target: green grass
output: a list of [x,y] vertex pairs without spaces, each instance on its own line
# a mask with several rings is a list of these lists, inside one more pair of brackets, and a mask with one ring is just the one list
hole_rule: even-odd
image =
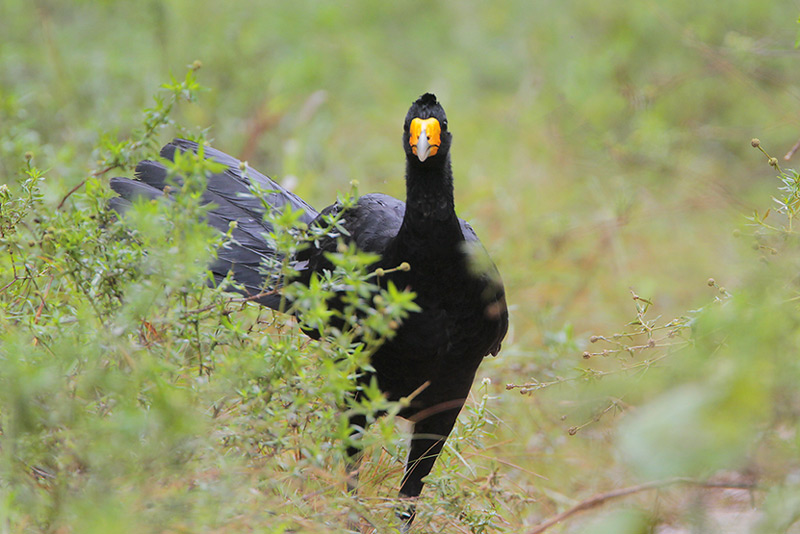
[[[798,494],[798,362],[796,177],[781,157],[799,138],[796,64],[797,6],[790,2],[501,2],[318,3],[314,2],[4,2],[0,7],[0,174],[0,395],[0,532],[340,532],[354,519],[383,532],[396,527],[392,513],[408,430],[388,417],[371,431],[359,499],[345,493],[342,402],[352,373],[366,358],[347,339],[310,343],[289,320],[204,287],[204,264],[220,237],[196,222],[196,198],[176,207],[141,206],[135,240],[105,212],[109,176],[132,174],[131,166],[177,134],[203,138],[280,181],[296,183],[296,191],[319,209],[352,187],[403,197],[401,123],[409,103],[426,90],[439,95],[453,131],[457,210],[475,227],[504,277],[513,318],[501,356],[485,360],[466,409],[422,496],[416,532],[525,532],[593,495],[654,480],[685,476],[695,481],[632,494],[550,527],[553,532],[648,532],[665,525],[710,532],[722,513],[747,513],[759,532],[784,532],[795,519]],[[696,484],[756,485],[751,498]],[[771,168],[750,144],[754,136],[784,169]],[[505,385],[528,385],[524,396]]]

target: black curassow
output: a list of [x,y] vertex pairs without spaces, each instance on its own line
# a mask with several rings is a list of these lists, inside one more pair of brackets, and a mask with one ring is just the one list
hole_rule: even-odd
[[[444,111],[433,94],[426,93],[411,105],[404,123],[403,145],[406,153],[406,203],[382,194],[366,194],[342,214],[342,223],[349,236],[328,236],[303,249],[293,261],[300,274],[294,282],[307,284],[315,274],[332,268],[324,253],[335,250],[341,239],[351,240],[361,250],[378,253],[382,258],[369,268],[390,270],[376,279],[383,288],[391,281],[398,288],[408,288],[416,293],[415,303],[420,307],[398,326],[395,336],[385,342],[370,358],[375,374],[367,373],[360,379],[367,383],[374,378],[387,397],[395,401],[417,392],[410,405],[399,414],[415,424],[400,495],[416,499],[447,438],[468,395],[479,364],[487,354],[497,355],[509,324],[503,285],[496,267],[487,256],[473,229],[455,213],[450,152],[452,138]],[[206,218],[209,224],[226,233],[232,220],[237,222],[231,241],[221,248],[209,267],[219,283],[232,269],[235,280],[253,295],[262,295],[270,281],[260,268],[263,258],[275,256],[264,235],[273,229],[264,219],[263,203],[251,194],[251,184],[269,192],[267,204],[278,210],[287,205],[304,212],[299,221],[309,224],[321,224],[321,216],[343,210],[337,203],[319,213],[300,198],[234,158],[209,147],[204,147],[204,156],[228,166],[223,172],[209,175],[203,201],[215,205]],[[165,196],[166,168],[156,161],[141,161],[135,172],[139,180],[112,178],[110,185],[120,196],[111,200],[111,207],[122,214],[136,197],[156,198]],[[198,151],[197,143],[177,139],[163,148],[160,156],[172,160],[176,151]],[[278,309],[281,296],[273,292],[257,300],[263,305]],[[415,508],[412,500],[401,514],[406,530],[414,518]],[[350,423],[355,430],[366,426],[365,416],[354,416]],[[410,270],[391,270],[404,262],[409,263]],[[348,451],[354,459],[359,452],[355,448]]]

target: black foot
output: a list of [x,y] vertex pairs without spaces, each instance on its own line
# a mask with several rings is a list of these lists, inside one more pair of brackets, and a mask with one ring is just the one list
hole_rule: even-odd
[[407,502],[397,508],[395,512],[398,519],[402,522],[400,530],[403,534],[409,532],[416,515],[416,504],[412,502]]

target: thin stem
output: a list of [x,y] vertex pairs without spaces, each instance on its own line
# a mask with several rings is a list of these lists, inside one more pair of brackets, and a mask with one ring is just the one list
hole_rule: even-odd
[[601,506],[606,502],[642,492],[679,484],[690,485],[707,489],[757,489],[757,485],[748,483],[738,484],[703,481],[682,477],[676,477],[658,481],[653,481],[638,485],[597,494],[577,504],[571,508],[546,520],[527,532],[527,534],[538,534],[580,512]]

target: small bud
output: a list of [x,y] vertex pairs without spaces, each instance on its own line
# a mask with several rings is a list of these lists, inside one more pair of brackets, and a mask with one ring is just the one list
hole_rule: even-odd
[[648,342],[648,347],[650,348],[654,348],[656,345],[656,343],[654,339],[650,339]]
[[719,290],[719,292],[724,294],[727,293],[726,288],[724,287],[720,287]]
[[579,429],[578,428],[578,427],[573,426],[568,429],[568,433],[571,437],[572,436],[576,435]]
[[240,171],[244,171],[246,168],[248,164],[246,161],[240,161],[239,165],[238,167]]
[[357,187],[359,185],[359,181],[355,179],[350,181],[350,185],[353,187]]
[[760,140],[757,138],[753,138],[751,141],[751,146],[755,148],[758,148],[760,145]]
[[709,287],[713,287],[715,284],[716,283],[714,279],[713,278],[709,278],[707,282],[707,283]]
[[29,162],[30,161],[32,160],[34,156],[33,152],[29,151],[26,151],[24,155],[25,160]]
[[348,249],[347,245],[343,242],[339,242],[337,246],[337,253],[338,251],[341,255],[342,254],[346,253]]
[[235,220],[233,220],[229,222],[229,229],[234,229],[238,227],[238,222]]
[[408,272],[411,268],[410,264],[407,262],[403,262],[396,268],[400,271]]
[[601,339],[600,336],[594,335],[592,335],[589,339],[589,340],[591,343],[595,343]]
[[491,380],[489,377],[485,377],[482,381],[482,384],[486,386],[491,385]]
[[774,157],[771,157],[769,160],[769,165],[773,167],[777,168],[778,164],[778,159]]
[[200,60],[196,60],[191,64],[190,68],[194,71],[196,71],[202,68],[202,63]]
[[395,330],[398,328],[399,324],[396,320],[390,320],[388,324],[388,326],[391,328],[389,329]]
[[583,358],[586,359],[590,359],[591,357],[591,353],[587,351],[583,352]]
[[376,276],[380,277],[384,276],[385,272],[383,268],[376,268],[374,272]]
[[380,295],[376,295],[373,300],[374,304],[378,306],[385,304],[385,299]]

